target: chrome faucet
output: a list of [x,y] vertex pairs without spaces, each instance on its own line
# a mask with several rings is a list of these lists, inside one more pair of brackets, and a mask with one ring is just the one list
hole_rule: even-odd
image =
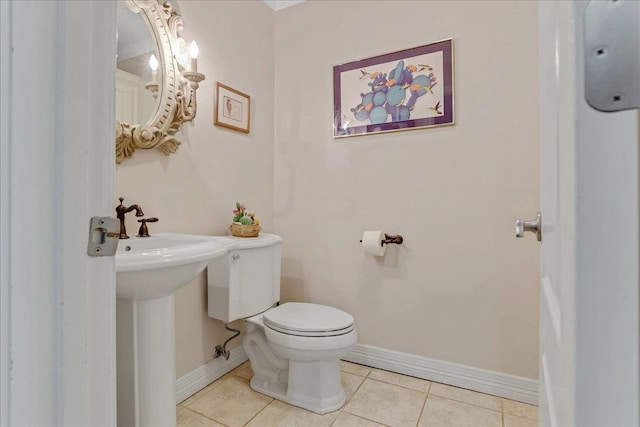
[[125,218],[125,214],[134,210],[136,211],[135,217],[140,217],[144,216],[142,209],[139,205],[135,204],[128,207],[123,206],[122,202],[123,202],[125,198],[119,197],[120,205],[115,208],[118,218],[120,222],[120,228],[119,239],[128,239],[129,237],[126,232]]

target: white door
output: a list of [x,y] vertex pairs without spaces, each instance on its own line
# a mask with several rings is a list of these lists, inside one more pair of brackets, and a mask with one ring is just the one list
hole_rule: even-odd
[[115,116],[116,120],[122,123],[139,123],[138,116],[138,98],[139,100],[138,88],[141,84],[141,77],[116,68],[115,106]]
[[115,261],[113,257],[95,258],[87,256],[87,240],[90,216],[113,216],[114,142],[114,89],[116,10],[115,2],[2,0],[0,4],[0,347],[0,425],[59,426],[113,426],[116,422],[115,351]]
[[582,45],[585,2],[539,2],[541,194],[542,232],[540,335],[540,426],[605,426],[618,427],[639,425],[639,380],[638,261],[639,257],[638,164],[638,117],[636,111],[605,113],[595,111],[585,102]]

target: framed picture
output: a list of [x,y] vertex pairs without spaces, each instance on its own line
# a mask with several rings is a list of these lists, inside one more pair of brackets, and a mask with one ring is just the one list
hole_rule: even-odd
[[334,138],[407,130],[454,124],[453,40],[450,39],[352,62],[333,67],[334,87]]
[[250,96],[225,85],[219,82],[215,82],[214,125],[222,126],[227,128],[246,133],[250,133]]

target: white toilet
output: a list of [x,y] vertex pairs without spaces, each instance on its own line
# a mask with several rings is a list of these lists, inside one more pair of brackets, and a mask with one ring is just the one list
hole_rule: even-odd
[[263,233],[257,238],[226,237],[229,249],[227,255],[215,259],[208,265],[208,316],[227,322],[242,318],[247,320],[246,331],[242,341],[243,348],[250,360],[254,375],[251,381],[252,389],[293,405],[321,414],[338,410],[344,403],[347,397],[341,384],[340,359],[349,353],[357,341],[357,334],[352,316],[338,309],[322,305],[305,303],[287,303],[277,306],[280,296],[281,237]]

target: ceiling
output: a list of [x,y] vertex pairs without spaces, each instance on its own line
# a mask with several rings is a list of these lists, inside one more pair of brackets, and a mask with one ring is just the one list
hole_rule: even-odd
[[266,4],[270,6],[273,10],[277,11],[295,5],[304,1],[306,0],[263,0]]

